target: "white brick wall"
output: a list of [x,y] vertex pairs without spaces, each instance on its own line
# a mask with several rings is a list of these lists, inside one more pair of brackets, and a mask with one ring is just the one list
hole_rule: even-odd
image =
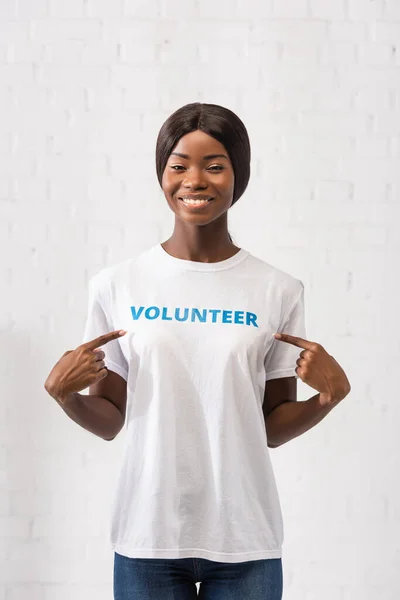
[[[112,555],[108,540],[110,505],[122,448],[122,438],[109,445],[72,423],[42,388],[49,370],[65,350],[79,345],[85,321],[88,277],[103,267],[131,256],[170,235],[174,219],[158,187],[154,165],[155,140],[163,120],[180,105],[197,100],[222,104],[237,112],[247,125],[252,142],[253,174],[247,193],[230,212],[230,229],[236,243],[305,281],[308,337],[323,344],[345,368],[353,387],[350,396],[315,429],[272,453],[284,513],[285,539],[284,551],[285,600],[394,600],[400,598],[400,529],[399,442],[400,405],[396,385],[400,353],[398,324],[400,211],[400,2],[396,0],[245,0],[100,0],[1,0],[0,5],[0,186],[1,376],[0,431],[0,600],[109,600],[112,596]],[[300,400],[312,396],[314,391],[299,382]]]

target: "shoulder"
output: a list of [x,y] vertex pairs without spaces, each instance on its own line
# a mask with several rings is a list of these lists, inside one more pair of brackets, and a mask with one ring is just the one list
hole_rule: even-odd
[[280,291],[291,296],[298,296],[304,288],[303,282],[292,274],[280,269],[268,262],[256,256],[249,253],[248,258],[248,264],[250,268],[254,270],[261,284],[268,284],[268,286],[273,288],[276,292]]
[[280,321],[284,321],[296,306],[301,307],[303,299],[304,286],[302,281],[290,273],[281,269],[262,259],[249,253],[248,270],[252,282],[257,282],[257,290],[262,301],[271,311],[276,310]]
[[115,264],[104,267],[91,276],[89,280],[89,287],[95,292],[105,297],[121,282],[122,283],[128,281],[134,271],[141,268],[146,262],[150,253],[151,249],[139,252],[137,256],[126,259]]

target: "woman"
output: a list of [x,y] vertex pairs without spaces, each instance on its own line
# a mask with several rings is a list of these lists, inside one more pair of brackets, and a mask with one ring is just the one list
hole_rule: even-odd
[[[118,600],[138,599],[185,600],[197,597],[196,582],[201,582],[199,597],[205,600],[277,600],[282,598],[282,516],[268,447],[276,447],[310,429],[350,392],[350,385],[341,367],[320,345],[305,340],[303,283],[233,244],[227,228],[227,211],[244,194],[250,175],[250,145],[245,125],[232,111],[217,105],[193,103],[179,109],[163,124],[157,140],[156,157],[157,176],[176,223],[170,239],[95,275],[90,282],[88,317],[83,344],[63,356],[51,372],[44,387],[79,425],[107,440],[113,440],[126,422],[125,450],[113,507],[111,538],[114,555],[114,597]],[[296,380],[299,376],[319,393],[306,402],[296,403]],[[276,331],[282,331],[282,339],[273,338]],[[89,386],[89,396],[78,393]]]

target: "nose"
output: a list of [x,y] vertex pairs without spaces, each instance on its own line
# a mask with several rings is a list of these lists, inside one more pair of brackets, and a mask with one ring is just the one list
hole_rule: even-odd
[[200,188],[203,189],[207,187],[207,183],[206,183],[202,169],[192,169],[190,172],[188,171],[184,180],[182,184],[184,188],[192,189],[196,189]]

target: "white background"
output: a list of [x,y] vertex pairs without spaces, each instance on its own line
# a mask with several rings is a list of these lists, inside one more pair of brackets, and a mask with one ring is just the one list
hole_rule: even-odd
[[[321,343],[345,369],[353,388],[350,394],[318,427],[272,452],[284,516],[284,559],[284,600],[394,600],[400,597],[400,474],[398,365],[400,356],[398,308],[399,299],[400,0],[0,0],[0,253],[1,257],[0,546],[0,600],[109,600],[112,596],[113,555],[108,542],[110,505],[121,456],[123,432],[110,444],[84,430],[70,420],[42,388],[48,372],[65,351],[80,345],[86,316],[88,278],[103,267],[128,258],[171,235],[174,220],[156,180],[154,154],[157,132],[166,118],[178,107],[195,100],[221,104],[236,112],[248,127],[252,148],[252,177],[247,191],[229,213],[229,228],[236,244],[301,279],[305,285],[307,339]],[[310,398],[316,392],[299,381],[299,400]]]

